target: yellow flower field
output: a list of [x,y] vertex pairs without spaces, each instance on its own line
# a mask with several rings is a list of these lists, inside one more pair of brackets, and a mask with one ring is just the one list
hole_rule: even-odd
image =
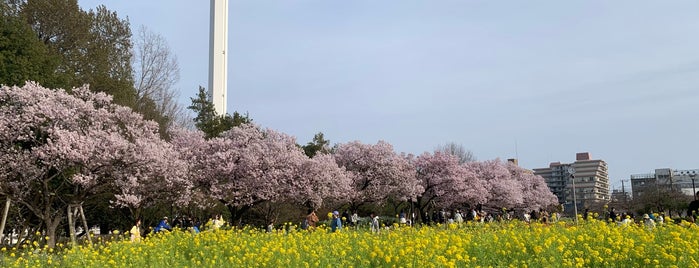
[[82,246],[55,252],[47,248],[3,249],[0,255],[0,266],[5,267],[256,267],[521,267],[699,267],[699,227],[687,223],[665,225],[650,229],[640,226],[619,226],[594,220],[575,226],[561,222],[553,225],[527,224],[519,222],[484,224],[472,224],[416,228],[400,227],[374,234],[366,230],[343,230],[337,233],[330,233],[321,228],[314,232],[302,231],[281,231],[267,233],[252,229],[240,229],[207,231],[197,234],[181,231],[155,235],[137,243],[126,240],[114,242],[103,242],[92,247]]

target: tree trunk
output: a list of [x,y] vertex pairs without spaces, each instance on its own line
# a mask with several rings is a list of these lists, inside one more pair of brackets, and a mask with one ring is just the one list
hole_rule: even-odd
[[50,248],[54,248],[56,244],[56,232],[61,221],[61,217],[52,218],[48,216],[45,222],[46,226],[46,236],[48,236],[48,241],[47,241],[49,249]]
[[426,209],[427,205],[420,205],[423,203],[421,197],[418,197],[415,202],[411,202],[414,208],[415,209],[416,209],[419,215],[418,217],[423,225],[429,222],[429,220],[425,217],[424,210]]
[[247,212],[247,211],[252,207],[248,205],[239,207],[237,206],[230,205],[226,205],[231,215],[231,224],[232,224],[240,225],[242,222],[242,218],[243,214]]

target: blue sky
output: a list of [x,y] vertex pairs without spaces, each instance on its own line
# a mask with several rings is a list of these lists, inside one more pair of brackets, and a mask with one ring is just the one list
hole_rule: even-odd
[[[309,141],[320,130],[334,143],[356,140],[368,143],[384,140],[394,145],[397,151],[418,154],[448,142],[455,142],[472,151],[479,160],[517,158],[524,168],[544,167],[554,161],[573,162],[576,152],[590,152],[594,158],[607,161],[613,188],[621,189],[620,179],[628,179],[630,174],[653,172],[654,168],[699,169],[699,28],[699,1],[552,1],[336,1],[332,0],[302,1],[230,0],[228,103],[229,111],[248,112],[256,123],[295,136],[301,145]],[[85,10],[103,4],[123,17],[128,17],[134,29],[142,24],[165,37],[178,58],[181,68],[180,90],[183,104],[189,104],[199,85],[207,86],[208,53],[209,1],[125,1],[109,0],[95,1],[79,0]]]

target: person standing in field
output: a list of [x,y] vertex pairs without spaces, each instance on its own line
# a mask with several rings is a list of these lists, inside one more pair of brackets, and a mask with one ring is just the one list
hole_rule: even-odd
[[141,238],[140,230],[141,220],[139,219],[137,219],[134,226],[131,228],[130,233],[130,238],[131,242],[140,242]]
[[332,212],[331,227],[331,232],[335,232],[341,230],[342,228],[342,223],[339,212],[338,211],[334,211]]
[[379,221],[379,217],[377,216],[373,213],[370,214],[371,221],[370,228],[371,226],[371,231],[374,233],[379,233],[380,229]]
[[456,210],[455,214],[454,215],[454,220],[457,224],[461,225],[459,224],[463,223],[463,217],[460,211],[461,210]]
[[351,218],[351,225],[356,228],[357,225],[359,220],[359,217],[356,210],[355,210],[352,215]]
[[316,224],[319,220],[313,209],[309,209],[308,211],[308,215],[306,217],[306,222],[309,230],[311,230],[315,229],[316,225]]
[[611,222],[616,222],[617,220],[617,216],[616,211],[614,207],[612,207],[610,211],[608,213],[608,221],[611,220]]

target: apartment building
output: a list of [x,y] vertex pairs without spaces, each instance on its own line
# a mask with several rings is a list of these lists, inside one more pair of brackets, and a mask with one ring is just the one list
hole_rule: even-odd
[[543,168],[535,168],[534,173],[543,177],[551,191],[557,196],[560,203],[565,205],[566,208],[572,207],[574,198],[573,189],[575,189],[575,196],[578,208],[581,208],[601,203],[606,203],[610,201],[610,188],[608,174],[607,163],[602,160],[594,160],[588,152],[576,153],[576,160],[572,163],[568,163],[554,162],[549,164],[549,167]]

